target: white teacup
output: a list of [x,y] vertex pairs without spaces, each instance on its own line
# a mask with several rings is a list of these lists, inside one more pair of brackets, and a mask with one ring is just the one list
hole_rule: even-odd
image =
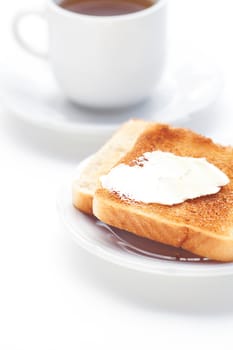
[[72,12],[59,6],[59,1],[53,0],[48,0],[44,18],[48,21],[49,37],[49,51],[47,55],[38,52],[27,44],[20,34],[19,27],[21,20],[27,16],[33,14],[41,15],[41,13],[33,12],[22,13],[17,16],[14,23],[14,31],[16,39],[24,49],[40,57],[48,57],[58,83],[66,96],[71,100],[79,104],[96,108],[110,108],[130,106],[139,102],[149,97],[153,90],[159,82],[162,75],[166,56],[166,0],[157,0],[155,4],[146,9],[133,13],[115,16],[97,16],[85,15]]

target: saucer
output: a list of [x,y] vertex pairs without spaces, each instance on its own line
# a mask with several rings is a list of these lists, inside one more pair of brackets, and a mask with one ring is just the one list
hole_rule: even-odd
[[[132,246],[132,241],[134,245],[136,240],[129,241],[127,236],[120,236],[113,229],[102,223],[98,222],[95,218],[82,213],[72,206],[72,201],[71,186],[72,180],[68,179],[67,183],[63,187],[59,194],[58,201],[58,209],[60,217],[65,227],[77,244],[92,254],[106,261],[126,268],[156,275],[170,276],[197,277],[233,275],[233,263],[220,263],[212,261],[207,261],[201,262],[195,257],[188,261],[178,261],[175,259],[168,259],[165,255],[160,257],[151,253],[149,244],[144,245],[143,252],[141,246],[137,245]],[[81,171],[87,162],[89,158],[81,162],[76,170],[73,178],[78,178]]]
[[215,66],[211,65],[209,60],[197,59],[191,54],[188,59],[171,55],[169,56],[165,73],[159,87],[153,91],[152,95],[148,100],[130,108],[114,110],[93,110],[76,105],[64,98],[51,73],[47,62],[34,61],[30,64],[16,65],[15,61],[2,65],[5,69],[0,72],[0,99],[5,109],[12,113],[18,118],[39,127],[61,132],[71,133],[81,137],[92,136],[101,138],[110,136],[113,131],[123,122],[131,118],[141,118],[146,120],[172,123],[176,123],[188,117],[194,118],[194,113],[206,107],[216,98],[221,86],[221,76]]

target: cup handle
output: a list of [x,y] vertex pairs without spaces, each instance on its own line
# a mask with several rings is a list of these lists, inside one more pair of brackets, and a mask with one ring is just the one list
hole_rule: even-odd
[[14,38],[21,48],[22,48],[30,54],[37,57],[37,58],[44,59],[48,59],[48,51],[40,51],[35,48],[31,45],[25,40],[20,32],[20,26],[23,21],[27,19],[27,17],[36,16],[45,20],[45,17],[44,12],[40,11],[27,11],[19,13],[18,13],[13,20],[13,26],[12,26]]

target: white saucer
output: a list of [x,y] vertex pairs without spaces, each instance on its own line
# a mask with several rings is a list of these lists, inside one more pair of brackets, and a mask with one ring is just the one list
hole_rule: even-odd
[[17,117],[37,126],[56,131],[71,133],[81,137],[89,136],[102,137],[108,137],[122,122],[131,118],[139,118],[156,121],[174,123],[183,119],[204,108],[214,100],[221,86],[221,77],[216,68],[210,64],[210,60],[203,61],[203,56],[197,58],[192,54],[187,58],[170,55],[167,64],[167,69],[158,89],[154,91],[151,98],[145,102],[131,108],[120,110],[97,111],[77,106],[66,100],[57,86],[47,63],[37,61],[21,65],[14,61],[0,66],[5,70],[0,71],[0,99],[5,108]]
[[[129,245],[125,245],[125,241],[115,235],[113,231],[104,229],[102,225],[97,224],[95,219],[84,214],[75,209],[72,205],[71,184],[73,180],[69,179],[59,194],[58,203],[58,208],[59,214],[66,228],[71,234],[77,244],[91,253],[107,261],[124,267],[130,269],[150,273],[157,275],[172,276],[201,277],[227,275],[233,275],[233,263],[218,263],[214,262],[202,263],[195,262],[195,260],[189,262],[185,262],[172,260],[164,260],[157,257],[152,257],[151,254],[142,254],[139,249],[136,250],[128,249]],[[77,179],[82,168],[88,160],[87,159],[78,166],[74,176]]]

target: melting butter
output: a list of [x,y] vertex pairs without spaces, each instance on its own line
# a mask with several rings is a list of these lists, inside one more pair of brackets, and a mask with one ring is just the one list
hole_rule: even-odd
[[207,195],[215,194],[220,191],[221,187],[229,183],[229,177],[214,165],[210,163],[204,158],[182,157],[169,152],[154,151],[144,153],[141,157],[136,160],[134,166],[130,166],[122,163],[113,168],[108,174],[100,178],[102,187],[112,192],[116,192],[122,198],[127,198],[138,202],[149,203],[157,203],[167,205],[172,205],[181,203],[188,199],[192,199]]

